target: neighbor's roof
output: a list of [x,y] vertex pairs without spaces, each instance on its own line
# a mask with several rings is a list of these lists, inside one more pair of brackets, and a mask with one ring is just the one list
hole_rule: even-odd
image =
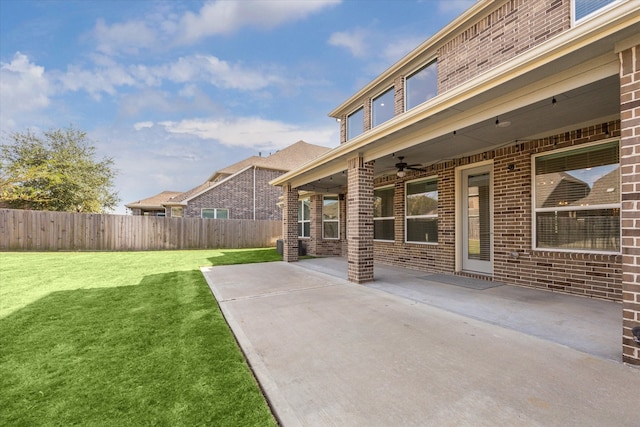
[[226,179],[233,175],[252,167],[286,172],[301,166],[315,158],[331,150],[327,147],[310,144],[303,141],[299,141],[266,157],[258,156],[252,156],[215,172],[203,183],[198,186],[176,196],[165,202],[165,205],[177,204],[178,205],[184,205],[186,201],[216,186]]
[[296,168],[319,156],[330,150],[328,147],[320,146],[308,143],[304,141],[299,141],[266,157],[256,156],[252,156],[248,158],[217,171],[209,178],[209,181],[215,181],[217,177],[222,175],[227,176],[235,173],[249,166],[254,166],[265,169],[288,171]]
[[175,191],[164,191],[160,193],[151,197],[139,200],[125,205],[126,207],[131,209],[135,208],[144,209],[163,209],[162,204],[172,198],[182,193],[181,192]]

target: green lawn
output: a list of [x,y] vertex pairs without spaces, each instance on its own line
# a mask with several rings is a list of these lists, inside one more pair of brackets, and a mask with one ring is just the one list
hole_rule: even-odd
[[0,426],[61,426],[73,425],[106,426],[268,426],[276,423],[200,271],[199,266],[280,260],[274,248],[254,250],[230,250],[99,253],[0,253]]

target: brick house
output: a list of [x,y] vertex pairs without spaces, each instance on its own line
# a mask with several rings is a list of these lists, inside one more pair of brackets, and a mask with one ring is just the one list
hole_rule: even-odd
[[188,191],[175,196],[163,203],[167,217],[185,217],[230,219],[282,220],[282,209],[277,205],[282,192],[268,183],[288,171],[301,166],[316,157],[328,151],[327,147],[310,144],[303,141],[299,141],[266,157],[253,156],[217,171],[202,184]]
[[284,190],[284,261],[297,261],[299,238],[304,239],[310,254],[347,256],[349,280],[360,284],[374,279],[374,262],[458,275],[623,302],[623,361],[640,365],[640,346],[635,342],[632,329],[640,324],[640,10],[637,0],[481,0],[329,113],[340,124],[341,144],[327,154],[272,181]]
[[151,197],[126,204],[125,207],[131,210],[132,215],[155,216],[165,216],[165,206],[162,204],[173,198],[183,193],[176,191],[164,191]]

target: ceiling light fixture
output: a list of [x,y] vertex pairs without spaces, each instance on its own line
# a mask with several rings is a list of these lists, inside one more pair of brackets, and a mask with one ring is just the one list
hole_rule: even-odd
[[397,172],[397,177],[401,178],[405,177],[406,173],[404,170],[401,170]]
[[511,122],[509,121],[500,121],[499,118],[496,118],[495,125],[497,127],[504,128],[510,126]]

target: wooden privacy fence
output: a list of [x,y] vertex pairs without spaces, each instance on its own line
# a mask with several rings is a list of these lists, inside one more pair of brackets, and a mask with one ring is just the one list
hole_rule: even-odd
[[282,224],[278,221],[233,220],[188,218],[167,218],[163,217],[74,213],[0,209],[0,250],[27,250],[50,251],[64,250],[109,251],[182,249],[236,248],[268,247],[275,246],[282,233]]

